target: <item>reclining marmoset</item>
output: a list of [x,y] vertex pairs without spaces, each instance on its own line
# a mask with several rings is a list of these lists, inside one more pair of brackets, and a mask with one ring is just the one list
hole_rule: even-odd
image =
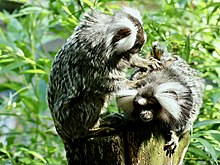
[[142,82],[138,88],[134,89],[118,91],[117,98],[118,107],[125,112],[130,117],[135,120],[138,120],[146,123],[154,122],[156,127],[160,127],[167,138],[164,148],[167,152],[167,155],[172,155],[178,147],[178,143],[179,137],[191,129],[193,123],[196,119],[203,102],[202,100],[204,88],[204,80],[200,77],[198,72],[187,64],[185,60],[176,55],[173,55],[164,49],[155,41],[152,48],[152,52],[153,56],[162,62],[164,66],[164,69],[150,71],[148,72],[144,69],[140,69],[132,76],[132,80],[138,79],[142,79]]

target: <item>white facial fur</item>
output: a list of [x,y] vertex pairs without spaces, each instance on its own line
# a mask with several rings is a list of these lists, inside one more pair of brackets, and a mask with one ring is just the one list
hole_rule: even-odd
[[132,21],[125,17],[123,17],[116,22],[109,28],[107,34],[108,32],[108,39],[107,43],[109,43],[113,40],[112,39],[119,30],[127,28],[131,30],[131,33],[126,37],[125,37],[117,42],[116,51],[117,52],[123,52],[128,50],[132,48],[133,47],[136,40],[137,33],[137,29],[132,22]]
[[134,98],[138,92],[137,90],[133,90],[123,89],[124,90],[119,90],[121,91],[117,92],[116,97],[117,95],[117,102],[118,108],[124,111],[128,114],[130,115],[132,112],[134,108],[133,103]]
[[[187,88],[180,84],[181,83],[175,82],[169,82],[159,85],[155,90],[155,96],[156,98],[163,108],[165,108],[169,113],[173,115],[174,118],[178,120],[181,115],[181,108],[178,102],[178,93],[181,93],[188,92]],[[172,93],[174,90],[176,94]]]
[[131,15],[132,16],[138,19],[141,24],[143,24],[142,19],[140,12],[136,9],[133,8],[123,7],[122,10],[124,12]]

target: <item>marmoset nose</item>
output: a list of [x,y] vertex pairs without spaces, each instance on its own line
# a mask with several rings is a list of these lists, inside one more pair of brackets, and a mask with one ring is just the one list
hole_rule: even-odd
[[153,114],[151,110],[144,110],[140,113],[140,117],[143,122],[148,122],[152,120],[153,118]]

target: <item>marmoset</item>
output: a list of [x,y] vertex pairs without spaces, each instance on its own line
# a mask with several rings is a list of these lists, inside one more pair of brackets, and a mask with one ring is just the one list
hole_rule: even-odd
[[106,108],[107,103],[110,97],[114,92],[132,85],[128,79],[126,79],[125,69],[129,67],[147,67],[151,65],[154,67],[160,67],[156,60],[149,61],[138,56],[139,53],[146,39],[146,35],[142,26],[141,14],[136,9],[130,8],[123,8],[122,10],[116,12],[112,15],[107,15],[94,10],[86,13],[80,23],[75,29],[74,33],[70,37],[55,57],[50,75],[48,94],[48,102],[54,122],[55,128],[62,139],[64,143],[67,154],[71,154],[69,143],[79,138],[87,133],[95,125],[98,120],[101,110]]
[[127,90],[122,90],[118,92],[117,97],[118,107],[128,114],[128,116],[133,119],[141,121],[147,124],[154,123],[153,126],[158,127],[163,131],[166,142],[164,149],[167,155],[171,156],[177,148],[179,139],[186,132],[191,129],[193,123],[196,119],[203,102],[204,81],[196,70],[190,67],[185,60],[176,55],[169,53],[156,42],[154,42],[152,50],[152,54],[162,62],[164,66],[164,68],[147,72],[146,70],[140,69],[133,75],[132,79],[142,79],[142,82],[138,88]]

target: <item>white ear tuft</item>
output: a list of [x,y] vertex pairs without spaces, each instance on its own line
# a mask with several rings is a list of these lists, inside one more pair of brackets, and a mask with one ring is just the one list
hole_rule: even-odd
[[122,110],[128,114],[128,115],[132,115],[131,114],[134,108],[133,104],[134,98],[138,92],[136,91],[138,90],[129,90],[123,89],[125,90],[120,90],[117,94],[116,92],[117,102],[118,108]]
[[123,89],[121,90],[116,93],[116,97],[119,98],[125,97],[128,96],[137,96],[135,95],[139,92],[137,90],[133,89],[134,90],[128,89]]
[[126,7],[122,7],[122,11],[128,14],[129,14],[134,17],[138,19],[141,24],[143,24],[141,15],[139,11],[137,9],[133,8]]
[[180,93],[188,92],[188,89],[179,83],[177,82],[168,82],[166,83],[160,84],[155,90],[155,96],[156,98],[163,108],[165,108],[174,118],[178,120],[181,115],[181,108],[178,102],[177,96],[179,92]]
[[116,43],[116,52],[124,52],[130,49],[134,46],[136,39],[137,33],[137,29],[133,23],[128,18],[124,17],[122,18],[121,18],[112,24],[109,28],[107,32],[108,36],[106,37],[108,38],[107,42],[108,46],[112,41],[114,37],[120,35],[120,34],[117,33],[124,29],[128,29],[130,33],[129,34],[124,36],[122,35],[121,34],[120,38]]
[[178,120],[180,116],[181,112],[181,108],[178,104],[177,100],[174,98],[170,98],[170,97],[168,93],[164,93],[162,94],[156,94],[155,96],[158,101],[162,107],[168,111],[174,118]]
[[155,94],[162,93],[174,92],[177,93],[183,93],[188,92],[188,89],[184,86],[178,82],[165,82],[167,83],[163,83],[158,86],[155,90]]

